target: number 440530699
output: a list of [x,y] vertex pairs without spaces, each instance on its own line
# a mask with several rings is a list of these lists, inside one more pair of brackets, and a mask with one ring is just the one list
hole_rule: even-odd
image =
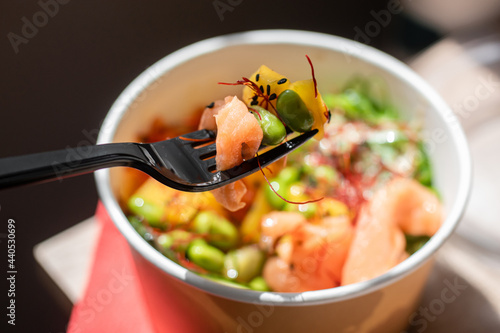
[[9,269],[14,271],[15,267],[15,222],[13,219],[9,219],[8,222],[8,246],[7,244],[8,250],[8,257]]

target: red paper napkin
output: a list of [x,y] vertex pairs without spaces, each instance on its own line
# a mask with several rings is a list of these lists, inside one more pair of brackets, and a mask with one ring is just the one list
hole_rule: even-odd
[[[102,228],[95,254],[90,277],[84,295],[73,308],[67,333],[131,332],[138,333],[149,333],[155,331],[144,300],[129,246],[114,225],[103,205],[99,202],[96,213],[96,217]],[[173,324],[170,332],[180,332]]]

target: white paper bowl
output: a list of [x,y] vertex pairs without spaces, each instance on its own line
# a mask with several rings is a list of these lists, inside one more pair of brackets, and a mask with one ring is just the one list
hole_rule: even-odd
[[398,332],[408,325],[408,318],[418,303],[418,299],[431,267],[433,255],[454,230],[465,207],[471,181],[471,164],[466,140],[458,122],[446,104],[423,80],[404,64],[377,50],[350,40],[318,33],[286,30],[268,30],[234,34],[201,41],[170,54],[153,65],[132,82],[119,97],[110,110],[101,129],[98,143],[130,141],[148,129],[154,118],[159,117],[167,123],[175,125],[186,119],[188,115],[213,100],[240,91],[242,87],[220,86],[217,82],[232,82],[254,72],[262,63],[293,80],[310,78],[310,69],[304,55],[309,55],[314,64],[318,85],[321,91],[337,90],[351,77],[358,74],[382,78],[387,82],[393,104],[407,116],[421,116],[425,123],[425,132],[434,170],[435,183],[442,196],[447,218],[438,232],[421,250],[383,275],[368,281],[331,289],[290,294],[240,290],[215,283],[200,277],[169,260],[144,241],[130,225],[119,205],[123,172],[121,168],[96,172],[96,180],[101,199],[119,230],[131,245],[147,301],[159,333],[174,323],[183,327],[183,332],[321,332]]

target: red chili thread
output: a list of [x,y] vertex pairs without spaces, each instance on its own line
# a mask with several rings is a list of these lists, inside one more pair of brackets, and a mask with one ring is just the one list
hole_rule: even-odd
[[315,94],[315,98],[317,98],[318,94],[317,85],[317,81],[316,81],[314,68],[311,60],[308,55],[305,55],[310,65],[312,74],[312,77],[314,85]]
[[218,84],[227,85],[245,85],[252,89],[256,95],[264,99],[261,103],[266,102],[266,104],[265,108],[267,109],[268,105],[272,105],[271,106],[277,115],[276,109],[272,103],[270,102],[269,97],[262,92],[257,84],[249,79],[245,77],[242,77],[242,80],[239,80],[234,83],[218,82]]

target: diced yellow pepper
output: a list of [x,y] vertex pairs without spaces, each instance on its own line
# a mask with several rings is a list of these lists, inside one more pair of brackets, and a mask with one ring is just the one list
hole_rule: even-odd
[[264,188],[268,184],[264,184],[257,193],[253,203],[249,210],[245,216],[240,227],[240,230],[243,242],[248,243],[252,243],[259,242],[260,236],[260,225],[262,216],[272,210],[268,203],[266,199]]
[[342,202],[338,200],[331,198],[324,198],[318,202],[319,208],[320,211],[322,216],[338,216],[345,215],[349,216],[350,212],[347,206]]
[[[289,87],[290,83],[286,77],[272,70],[263,64],[256,72],[251,75],[249,79],[257,85],[264,95],[268,97],[272,105],[276,105],[277,96]],[[274,109],[265,102],[263,100],[254,90],[247,86],[245,86],[243,90],[243,102],[249,106],[254,105],[259,105],[274,113]]]

